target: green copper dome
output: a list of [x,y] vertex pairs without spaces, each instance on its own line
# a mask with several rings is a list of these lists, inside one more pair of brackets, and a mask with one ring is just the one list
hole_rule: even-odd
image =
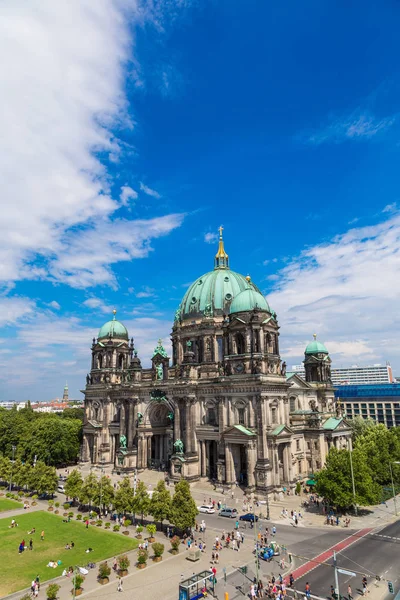
[[317,341],[317,337],[315,333],[314,336],[314,340],[308,344],[305,350],[305,354],[316,354],[320,353],[329,354],[328,350],[322,342]]
[[246,289],[240,292],[234,299],[231,305],[230,310],[230,314],[241,312],[250,311],[254,309],[265,310],[263,311],[271,312],[269,305],[264,296],[258,291],[248,285]]
[[255,293],[260,293],[259,289],[249,280],[251,279],[229,269],[229,257],[224,248],[224,244],[222,236],[222,226],[219,229],[219,244],[218,251],[215,257],[215,263],[214,270],[204,274],[195,281],[188,289],[176,313],[175,321],[193,319],[204,316],[208,317],[219,316],[225,314],[229,314],[232,302],[236,296],[248,288],[252,289]]
[[[244,291],[250,285],[244,276],[233,271],[228,268],[222,269],[216,269],[207,273],[197,279],[188,289],[180,305],[180,319],[194,318],[201,313],[211,317],[216,315],[229,314],[230,308],[233,300],[239,293]],[[254,284],[250,284],[255,291],[260,292]]]
[[116,318],[116,312],[114,309],[113,313],[114,315],[113,319],[104,324],[99,331],[98,336],[99,341],[103,339],[114,338],[120,339],[129,340],[128,332],[125,326],[120,322]]

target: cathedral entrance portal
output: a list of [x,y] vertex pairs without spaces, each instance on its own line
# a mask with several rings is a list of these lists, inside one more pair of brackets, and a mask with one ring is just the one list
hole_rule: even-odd
[[164,402],[160,403],[158,402],[151,405],[148,415],[148,418],[151,430],[151,444],[148,457],[148,468],[168,470],[170,458],[172,454],[173,428],[172,430],[173,416],[170,407]]

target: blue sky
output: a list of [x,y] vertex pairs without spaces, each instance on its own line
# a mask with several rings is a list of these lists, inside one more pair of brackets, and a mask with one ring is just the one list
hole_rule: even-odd
[[398,2],[296,2],[276,3],[178,0],[72,1],[62,6],[49,0],[5,1],[0,8],[0,38],[2,94],[0,116],[3,136],[1,170],[2,196],[0,255],[0,399],[48,399],[60,395],[66,379],[73,397],[79,397],[89,368],[91,340],[114,308],[133,336],[145,364],[159,337],[167,344],[174,313],[189,283],[213,266],[217,228],[222,223],[232,269],[252,276],[277,312],[281,328],[281,354],[289,366],[301,362],[304,346],[315,331],[326,344],[336,365],[381,363],[388,359],[400,375],[398,295],[400,290],[399,145],[399,44],[400,10]]

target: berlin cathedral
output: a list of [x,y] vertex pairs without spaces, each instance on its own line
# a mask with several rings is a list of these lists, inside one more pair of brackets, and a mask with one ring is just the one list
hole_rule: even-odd
[[279,346],[279,328],[277,315],[250,277],[231,271],[220,228],[219,245],[213,270],[199,277],[187,290],[176,312],[171,334],[172,358],[168,355],[160,339],[154,350],[150,368],[144,368],[126,328],[115,316],[102,326],[91,347],[92,358],[85,391],[85,417],[81,459],[95,465],[111,464],[120,472],[140,472],[147,469],[168,469],[172,480],[183,478],[193,481],[205,478],[224,484],[237,483],[250,490],[276,492],[293,487],[323,466],[330,447],[345,448],[351,443],[351,430],[343,417],[341,402],[336,402],[330,376],[331,359],[325,345],[315,338],[305,348],[305,379],[286,370],[286,363],[281,361]]

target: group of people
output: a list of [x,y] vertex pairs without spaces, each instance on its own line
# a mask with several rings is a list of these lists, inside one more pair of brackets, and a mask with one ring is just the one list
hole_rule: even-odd
[[31,589],[32,597],[36,598],[37,597],[38,597],[40,589],[40,578],[38,574],[35,579],[32,580],[31,585]]
[[[252,584],[250,588],[250,596],[251,600],[253,600],[256,598],[268,598],[271,600],[282,600],[286,597],[287,593],[287,583],[280,573],[276,579],[272,574],[265,587],[261,579]],[[290,575],[290,587],[293,587],[294,581],[293,575]]]

